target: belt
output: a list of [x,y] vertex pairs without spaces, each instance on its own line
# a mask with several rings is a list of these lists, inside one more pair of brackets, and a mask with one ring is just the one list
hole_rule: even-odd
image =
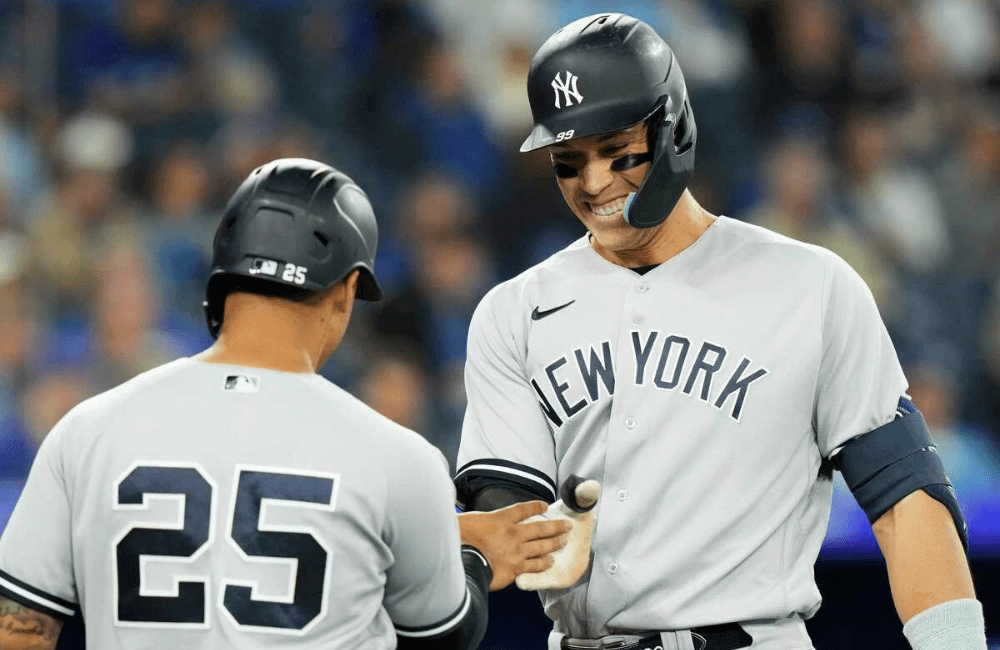
[[[729,623],[695,628],[690,630],[695,646],[695,650],[737,650],[743,648],[749,648],[754,640],[738,623]],[[561,650],[655,650],[663,647],[660,633],[654,633],[646,636],[624,635],[613,635],[594,640],[576,639],[565,637],[561,640]]]

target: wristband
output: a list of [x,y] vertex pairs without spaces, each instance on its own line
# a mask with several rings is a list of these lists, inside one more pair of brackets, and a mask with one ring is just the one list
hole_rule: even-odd
[[904,634],[914,650],[987,650],[985,635],[985,624],[982,605],[977,599],[959,599],[938,604],[912,617],[903,627]]
[[464,565],[468,567],[468,563],[464,562],[468,556],[472,556],[482,564],[483,570],[486,576],[486,582],[487,588],[492,581],[493,577],[493,568],[489,561],[483,553],[473,546],[464,543],[461,547]]

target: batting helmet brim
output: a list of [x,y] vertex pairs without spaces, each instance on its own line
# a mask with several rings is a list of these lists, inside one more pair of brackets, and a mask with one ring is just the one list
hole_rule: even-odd
[[[646,120],[655,112],[659,105],[658,99],[651,102],[648,95],[627,100],[615,100],[612,110],[601,110],[601,107],[588,106],[586,111],[570,112],[548,121],[537,123],[519,149],[523,153],[533,151],[560,142],[627,129]],[[608,114],[614,114],[614,122],[609,122]]]

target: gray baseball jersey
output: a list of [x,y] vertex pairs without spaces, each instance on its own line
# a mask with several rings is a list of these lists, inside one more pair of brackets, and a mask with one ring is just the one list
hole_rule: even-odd
[[320,376],[211,364],[183,358],[142,375],[73,409],[51,432],[40,449],[21,498],[0,541],[0,594],[61,618],[83,610],[89,648],[343,648],[370,650],[396,648],[396,634],[422,636],[443,632],[460,620],[468,603],[454,505],[454,490],[443,455],[418,435],[387,420]]
[[767,633],[758,634],[753,648],[809,645],[800,618],[813,615],[821,602],[812,571],[827,527],[833,487],[821,463],[847,441],[890,421],[907,384],[870,292],[859,276],[834,253],[722,216],[686,250],[643,275],[603,260],[584,238],[489,293],[479,305],[470,327],[466,373],[468,403],[458,461],[460,477],[496,477],[535,487],[555,497],[556,486],[572,472],[602,482],[591,569],[573,589],[541,594],[547,612],[559,631],[587,639],[625,630],[656,631],[761,619],[793,619],[769,646]]

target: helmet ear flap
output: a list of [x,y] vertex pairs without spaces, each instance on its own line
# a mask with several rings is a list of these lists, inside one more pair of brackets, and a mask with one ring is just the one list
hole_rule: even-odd
[[683,106],[676,119],[673,142],[676,154],[679,156],[683,155],[694,146],[695,138],[695,126],[689,98],[685,98]]
[[679,113],[664,115],[666,107],[661,105],[648,119],[648,127],[647,134],[649,150],[654,155],[658,157],[661,153],[660,149],[669,143],[669,138],[660,139],[660,134],[663,129],[668,129],[672,134],[672,142],[675,155],[682,156],[694,146],[695,140],[695,128],[689,99],[686,98]]
[[696,130],[689,103],[686,98],[679,114],[668,113],[664,106],[654,112],[649,129],[650,148],[653,152],[652,164],[638,191],[631,196],[624,211],[626,221],[632,226],[638,228],[648,228],[658,226],[667,218],[686,188],[694,169],[694,148]]
[[659,154],[658,148],[660,144],[659,140],[661,131],[664,127],[664,114],[666,109],[664,105],[660,105],[647,119],[647,136],[648,150],[651,155],[655,156]]

